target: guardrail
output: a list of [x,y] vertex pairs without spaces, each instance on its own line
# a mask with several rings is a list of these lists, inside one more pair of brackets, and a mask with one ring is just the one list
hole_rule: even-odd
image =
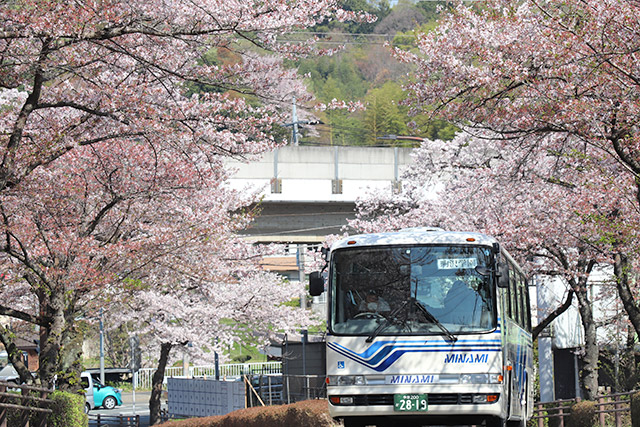
[[[627,392],[611,394],[598,396],[597,401],[595,404],[598,417],[598,424],[603,427],[608,426],[622,427],[630,424],[630,408],[631,396],[637,391],[631,391]],[[538,427],[544,427],[546,418],[549,424],[552,422],[559,427],[564,427],[566,420],[570,414],[573,405],[581,401],[578,397],[577,399],[568,399],[542,403],[537,403],[532,419],[537,421]]]
[[[247,363],[225,364],[219,365],[219,374],[221,379],[239,379],[244,375],[269,375],[282,373],[282,362],[264,362],[262,363]],[[206,365],[189,367],[187,376],[183,367],[170,367],[165,370],[165,379],[171,377],[214,377],[216,373],[214,365]],[[143,368],[138,371],[136,388],[151,388],[153,374],[156,368]]]

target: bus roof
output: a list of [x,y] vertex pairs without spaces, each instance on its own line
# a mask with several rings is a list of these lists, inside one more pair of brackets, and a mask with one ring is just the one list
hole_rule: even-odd
[[331,251],[338,249],[348,247],[393,245],[436,244],[460,244],[484,246],[491,246],[498,241],[494,238],[480,233],[473,232],[447,231],[437,228],[419,227],[421,228],[410,228],[392,232],[365,234],[350,236],[332,244]]

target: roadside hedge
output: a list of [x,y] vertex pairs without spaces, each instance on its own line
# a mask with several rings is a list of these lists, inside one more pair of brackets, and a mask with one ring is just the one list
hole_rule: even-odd
[[52,401],[50,407],[54,412],[48,416],[48,426],[53,427],[84,427],[88,425],[88,416],[84,411],[85,399],[83,395],[60,391],[55,391],[49,396]]
[[580,401],[572,406],[571,413],[568,419],[567,427],[593,427],[597,421],[596,406],[595,402],[591,401]]
[[293,427],[332,427],[340,425],[333,421],[328,414],[328,404],[326,400],[310,400],[287,405],[256,407],[239,410],[223,416],[216,416],[200,418],[194,418],[177,421],[170,421],[161,425],[163,427]]

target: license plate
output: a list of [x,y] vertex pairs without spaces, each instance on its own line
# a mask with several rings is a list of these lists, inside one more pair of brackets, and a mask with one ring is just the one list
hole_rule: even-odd
[[426,411],[428,410],[428,403],[427,394],[394,394],[394,410],[397,411],[407,412]]

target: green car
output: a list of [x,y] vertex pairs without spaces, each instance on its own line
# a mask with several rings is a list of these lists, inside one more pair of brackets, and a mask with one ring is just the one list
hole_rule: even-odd
[[112,409],[122,404],[121,390],[113,387],[101,384],[99,380],[92,377],[90,373],[84,371],[81,375],[82,384],[85,391],[86,400],[85,409],[86,412],[97,407],[101,407],[105,409]]

